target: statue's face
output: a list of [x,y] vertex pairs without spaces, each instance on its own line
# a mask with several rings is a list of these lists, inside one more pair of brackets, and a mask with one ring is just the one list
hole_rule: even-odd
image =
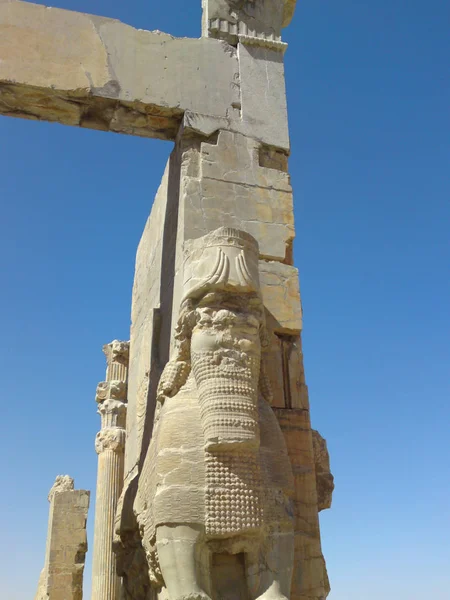
[[192,332],[191,349],[194,354],[202,352],[214,352],[225,353],[230,359],[234,356],[239,361],[245,356],[260,356],[261,348],[260,333],[263,317],[263,310],[260,298],[255,294],[235,294],[234,293],[207,293],[199,302],[196,311],[196,324]]
[[205,447],[210,452],[237,445],[241,447],[256,448],[259,442],[259,429],[257,408],[261,353],[260,329],[262,321],[261,302],[256,294],[217,291],[203,295],[196,308],[196,323],[191,336],[191,364],[198,392],[201,419],[204,436]]

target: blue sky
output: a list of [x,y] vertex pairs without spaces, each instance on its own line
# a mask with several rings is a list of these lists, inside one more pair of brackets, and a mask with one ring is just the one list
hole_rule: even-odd
[[[300,271],[304,319],[305,364],[314,425],[328,440],[336,486],[333,508],[321,515],[323,543],[332,586],[330,600],[450,600],[449,498],[449,319],[450,132],[449,107],[450,5],[444,0],[380,0],[376,2],[300,0],[294,21],[284,36],[290,45],[285,58],[292,147],[290,166],[295,194],[296,227],[295,262]],[[79,487],[95,491],[96,461],[94,438],[99,425],[94,398],[96,385],[104,376],[103,344],[115,338],[128,339],[131,290],[135,250],[172,145],[168,143],[0,117],[0,150],[1,212],[0,227],[2,407],[0,525],[2,533],[0,599],[27,600],[33,597],[44,556],[48,511],[46,496],[57,474],[70,473]],[[59,0],[55,6],[118,18],[134,26],[194,37],[200,34],[200,1],[174,0],[170,2]],[[84,597],[90,598],[90,552]],[[94,517],[91,509],[89,527],[90,542]]]

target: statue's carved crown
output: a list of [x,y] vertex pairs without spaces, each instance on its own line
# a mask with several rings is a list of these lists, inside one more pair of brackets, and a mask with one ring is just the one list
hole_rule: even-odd
[[219,246],[225,247],[228,246],[241,249],[259,255],[259,248],[258,243],[252,235],[244,231],[228,227],[221,227],[201,238],[203,247],[205,248]]
[[211,290],[233,291],[237,293],[246,292],[259,292],[259,274],[258,270],[259,248],[258,243],[255,238],[248,233],[234,228],[222,227],[198,239],[188,241],[185,245],[184,284],[185,292],[184,299],[198,297]]

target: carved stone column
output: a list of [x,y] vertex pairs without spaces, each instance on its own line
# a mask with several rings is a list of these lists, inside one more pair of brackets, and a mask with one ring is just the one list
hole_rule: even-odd
[[112,546],[115,512],[123,484],[127,391],[129,343],[115,340],[103,347],[107,362],[106,381],[100,383],[97,388],[96,399],[98,406],[98,412],[101,416],[101,429],[96,437],[95,445],[98,456],[98,469],[96,495],[95,524],[92,576],[92,600],[118,600],[120,593],[120,579],[116,574],[115,558]]

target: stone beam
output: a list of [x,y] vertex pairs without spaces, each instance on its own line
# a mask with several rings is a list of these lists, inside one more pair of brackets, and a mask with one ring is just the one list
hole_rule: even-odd
[[46,120],[64,124],[168,140],[174,139],[186,111],[222,120],[240,115],[239,67],[236,49],[225,42],[206,38],[194,39],[176,38],[161,32],[139,30],[115,20],[14,0],[0,0],[0,115]]

